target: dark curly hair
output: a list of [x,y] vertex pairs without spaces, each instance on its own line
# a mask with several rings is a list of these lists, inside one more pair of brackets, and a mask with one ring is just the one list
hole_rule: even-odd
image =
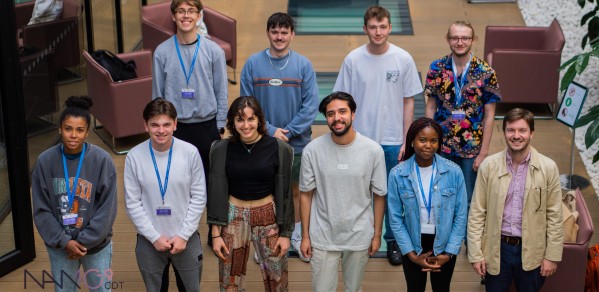
[[90,107],[93,105],[92,99],[87,96],[70,96],[65,102],[66,107],[62,112],[60,116],[60,125],[69,117],[80,117],[84,118],[87,124],[87,128],[88,130],[91,123]]
[[235,117],[239,116],[242,117],[244,116],[243,110],[247,107],[251,108],[258,119],[258,125],[257,130],[260,135],[267,135],[266,122],[265,117],[262,109],[259,103],[255,97],[251,96],[240,96],[233,101],[228,110],[227,115],[226,127],[230,134],[230,141],[235,142],[239,141],[240,135],[235,128],[234,124],[235,122]]

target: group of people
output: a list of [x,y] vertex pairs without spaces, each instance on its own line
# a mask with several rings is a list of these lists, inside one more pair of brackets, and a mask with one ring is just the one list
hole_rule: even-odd
[[[471,53],[475,30],[465,21],[452,22],[445,37],[452,53],[432,62],[425,81],[426,117],[414,120],[414,96],[423,91],[411,54],[387,41],[392,28],[389,12],[381,6],[369,6],[364,15],[364,31],[370,42],[353,50],[344,60],[332,93],[319,102],[317,80],[310,60],[288,47],[295,34],[293,19],[287,13],[273,13],[265,25],[270,47],[249,57],[241,73],[241,94],[227,107],[228,89],[224,52],[213,41],[199,34],[196,24],[204,7],[199,0],[172,0],[171,11],[178,32],[154,51],[152,99],[142,113],[149,139],[131,149],[126,158],[124,174],[126,212],[137,229],[136,259],[147,291],[167,291],[171,264],[180,291],[200,291],[203,256],[198,224],[206,208],[209,227],[208,242],[219,259],[220,291],[245,291],[246,264],[251,255],[261,268],[265,291],[288,291],[288,250],[293,246],[302,261],[311,263],[313,291],[336,291],[339,260],[346,291],[360,291],[367,260],[385,244],[390,265],[402,264],[409,291],[424,291],[429,271],[434,291],[448,291],[462,241],[467,244],[468,258],[477,273],[485,277],[487,291],[507,291],[514,278],[518,291],[539,291],[545,278],[555,273],[562,251],[561,195],[557,165],[529,145],[534,132],[534,115],[525,109],[512,109],[502,120],[507,149],[488,156],[496,104],[501,99],[497,79],[491,67]],[[85,269],[111,270],[112,228],[116,215],[116,169],[109,154],[84,140],[89,135],[91,99],[84,97],[70,97],[60,118],[61,143],[40,154],[32,176],[32,192],[35,222],[50,255],[53,276],[59,278],[63,273],[77,279],[80,265]],[[311,125],[318,111],[324,115],[330,132],[312,140]],[[111,290],[108,277],[85,273],[86,282],[92,290]]]

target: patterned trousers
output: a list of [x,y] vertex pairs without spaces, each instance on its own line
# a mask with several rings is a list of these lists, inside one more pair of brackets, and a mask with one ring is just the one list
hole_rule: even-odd
[[240,207],[229,204],[228,226],[222,228],[221,236],[230,252],[225,261],[219,260],[219,279],[221,286],[221,291],[245,291],[245,279],[250,249],[250,240],[253,244],[259,260],[264,284],[265,291],[287,291],[288,281],[288,271],[287,254],[280,258],[273,250],[279,237],[279,229],[276,223],[275,205],[273,201],[262,206],[254,207]]

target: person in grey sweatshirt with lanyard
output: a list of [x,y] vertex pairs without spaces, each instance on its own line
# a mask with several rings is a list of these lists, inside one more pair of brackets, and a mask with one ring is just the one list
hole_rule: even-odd
[[[59,131],[62,143],[56,145],[43,152],[38,158],[32,176],[32,192],[34,221],[40,235],[44,241],[49,255],[52,273],[55,280],[62,279],[62,288],[55,283],[55,291],[74,291],[84,287],[92,291],[109,291],[112,274],[111,266],[112,244],[112,228],[117,212],[116,172],[111,156],[100,148],[85,141],[89,134],[91,98],[85,97],[69,97],[66,102],[66,108],[61,114]],[[79,269],[82,264],[85,275],[79,283]]]

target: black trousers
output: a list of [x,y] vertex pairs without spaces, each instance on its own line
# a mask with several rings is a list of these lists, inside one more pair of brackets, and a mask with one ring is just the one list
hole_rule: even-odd
[[[404,273],[406,280],[408,292],[421,292],[425,291],[428,272],[422,272],[422,267],[412,262],[407,255],[402,256]],[[443,291],[450,291],[450,284],[456,261],[456,257],[453,257],[450,261],[443,265],[440,272],[430,272],[431,278],[432,290],[436,292]],[[421,234],[421,241],[423,249],[423,253],[433,250],[433,246],[435,235],[433,234]]]
[[208,184],[209,157],[210,147],[215,140],[220,140],[220,135],[217,126],[216,119],[212,119],[204,122],[194,123],[185,123],[177,122],[177,129],[173,134],[174,136],[195,146],[199,152],[202,160],[206,182]]

